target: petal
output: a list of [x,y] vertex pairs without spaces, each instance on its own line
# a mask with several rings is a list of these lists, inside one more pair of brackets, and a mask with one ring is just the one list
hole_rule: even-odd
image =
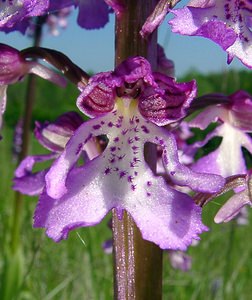
[[68,192],[61,198],[57,200],[49,197],[45,192],[41,195],[34,217],[34,227],[43,227],[47,229],[47,235],[54,240],[58,242],[62,239],[66,239],[70,230],[78,227],[95,225],[101,221],[107,213],[108,211],[112,209],[112,199],[106,199],[107,203],[105,202],[103,192],[101,186],[102,181],[96,177],[99,166],[100,160],[94,160],[89,163],[83,168],[73,169],[69,175],[66,183]]
[[218,149],[203,157],[198,160],[192,167],[192,169],[198,172],[202,172],[218,174],[227,177],[233,175],[246,173],[246,166],[241,147],[251,147],[248,149],[252,150],[252,141],[246,134],[239,130],[233,127],[228,124],[224,124],[218,127],[218,135],[223,137],[221,144]]
[[47,122],[43,123],[35,122],[36,126],[34,132],[36,138],[42,146],[52,151],[60,152],[64,149],[66,144],[75,131],[83,122],[82,117],[76,112],[68,112],[61,115],[56,119],[56,121],[51,123]]
[[168,12],[168,7],[169,9],[170,3],[166,0],[159,0],[154,10],[149,17],[148,17],[141,30],[140,33],[143,38],[145,38],[155,30],[163,21]]
[[79,0],[79,11],[77,23],[83,28],[88,29],[98,29],[103,27],[107,24],[109,20],[108,16],[109,12],[109,9],[104,0]]
[[198,235],[208,229],[201,223],[201,208],[196,206],[190,197],[187,195],[171,189],[163,180],[161,177],[155,178],[147,171],[136,184],[137,184],[138,188],[132,196],[133,197],[132,201],[128,201],[126,208],[133,218],[141,232],[144,239],[148,240],[155,243],[162,249],[184,250],[191,244],[193,239],[199,239]]
[[229,222],[231,220],[236,216],[238,215],[241,210],[245,205],[249,205],[252,206],[252,204],[248,194],[247,190],[244,191],[236,194],[229,199],[221,208],[216,215],[214,219],[215,223]]
[[72,168],[77,161],[81,154],[87,142],[92,138],[93,134],[97,136],[107,133],[109,126],[108,124],[111,123],[112,116],[110,115],[90,120],[84,123],[77,129],[72,137],[67,144],[65,149],[61,155],[53,164],[49,172],[47,173],[46,178],[47,191],[48,195],[54,198],[58,199],[62,197],[67,191],[65,183],[68,173]]
[[167,249],[178,249],[185,250],[188,245],[192,242],[192,239],[198,239],[198,234],[208,229],[201,223],[201,209],[195,205],[191,198],[185,194],[178,192],[169,188],[162,178],[158,178],[154,177],[149,169],[145,165],[145,172],[141,174],[135,182],[135,188],[131,189],[130,181],[126,184],[128,178],[123,179],[118,176],[107,175],[102,172],[105,164],[101,156],[89,162],[84,167],[77,169],[72,169],[67,179],[66,184],[68,192],[61,199],[55,200],[44,193],[41,197],[35,213],[34,224],[35,227],[46,227],[48,236],[57,241],[67,238],[69,230],[82,226],[90,226],[96,224],[101,221],[106,214],[114,207],[120,212],[125,209],[132,215],[144,238],[157,244],[162,248]]
[[31,196],[38,195],[43,191],[45,184],[45,176],[48,170],[47,169],[42,171],[31,174],[28,174],[24,176],[19,178],[17,177],[13,179],[13,184],[12,189],[21,193],[27,195]]
[[13,1],[8,0],[4,1],[1,1],[0,6],[0,29],[1,27],[5,27],[9,28],[12,27],[16,24],[24,19],[24,18],[29,17],[38,16],[46,13],[46,11],[49,5],[49,0],[32,0],[34,1],[26,0],[15,0]]
[[196,82],[192,81],[187,83],[176,83],[174,79],[163,74],[159,73],[154,73],[154,77],[160,88],[155,89],[151,87],[145,89],[141,94],[139,100],[139,110],[144,117],[154,123],[161,126],[174,122],[186,116],[187,110],[189,107],[191,102],[196,95],[197,91]]
[[218,191],[224,186],[225,182],[224,178],[218,175],[211,174],[207,174],[195,172],[186,166],[182,165],[179,160],[177,147],[175,139],[173,135],[169,133],[166,129],[160,128],[156,126],[156,128],[152,128],[152,133],[156,134],[152,136],[154,137],[148,141],[161,145],[163,148],[163,152],[162,156],[164,167],[170,178],[174,183],[180,186],[187,186],[195,191],[208,192],[213,193]]

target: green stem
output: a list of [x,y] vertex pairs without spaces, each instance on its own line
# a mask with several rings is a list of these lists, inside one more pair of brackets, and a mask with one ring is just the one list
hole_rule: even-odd
[[[24,119],[23,125],[22,146],[18,161],[21,162],[25,158],[28,153],[29,144],[30,140],[30,129],[32,116],[32,112],[35,98],[36,88],[36,76],[32,74],[28,76],[27,91],[26,96],[23,121]],[[20,243],[20,233],[22,221],[23,201],[23,195],[16,191],[15,195],[13,213],[13,220],[11,236],[11,247],[13,252],[17,251]],[[37,18],[37,24],[36,29],[34,35],[34,46],[39,46],[41,40],[43,19]]]
[[[115,210],[113,210],[113,223],[112,227],[113,231],[114,270],[114,291],[115,299],[134,300],[134,299],[157,300],[162,299],[162,250],[154,244],[143,239],[139,230],[130,215],[125,211],[121,220],[119,220]],[[155,6],[156,0],[125,0],[126,9],[122,16],[116,20],[116,35],[115,39],[116,53],[116,57],[115,61],[117,65],[130,56],[140,55],[146,57],[152,65],[155,70],[157,59],[157,33],[152,34],[147,40],[142,39],[139,32],[146,19],[150,14]],[[147,145],[146,149],[146,159],[149,163],[153,171],[155,171],[156,152],[154,145]]]

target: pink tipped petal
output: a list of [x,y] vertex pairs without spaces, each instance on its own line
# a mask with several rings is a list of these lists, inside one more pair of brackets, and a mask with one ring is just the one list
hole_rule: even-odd
[[66,79],[54,71],[36,62],[27,62],[27,66],[29,66],[29,73],[33,73],[42,78],[50,81],[62,87],[65,87],[67,83]]
[[200,113],[193,119],[190,121],[189,122],[189,126],[192,127],[199,128],[203,130],[207,128],[210,123],[215,122],[220,118],[222,119],[226,119],[225,115],[229,114],[228,113],[227,111],[224,107],[218,106],[210,106],[205,109]]
[[170,5],[170,2],[166,0],[159,0],[154,10],[149,17],[148,17],[141,30],[140,33],[143,38],[145,38],[150,34],[162,23],[166,16],[168,12],[168,9]]

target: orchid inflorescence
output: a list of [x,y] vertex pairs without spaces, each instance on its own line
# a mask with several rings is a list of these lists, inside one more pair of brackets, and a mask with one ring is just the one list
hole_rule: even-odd
[[[98,223],[114,208],[120,220],[125,210],[131,215],[141,232],[143,238],[156,244],[162,249],[185,250],[203,232],[208,230],[201,220],[202,205],[228,190],[234,190],[234,194],[221,209],[215,218],[217,222],[229,221],[246,205],[251,205],[251,177],[242,154],[242,146],[252,153],[252,140],[248,133],[252,131],[252,96],[244,91],[238,91],[232,95],[210,94],[197,98],[197,86],[195,81],[179,83],[173,78],[173,63],[165,58],[163,50],[159,47],[158,72],[153,71],[150,64],[143,56],[130,57],[117,66],[114,71],[99,73],[90,77],[63,54],[55,50],[33,47],[20,51],[0,43],[0,126],[6,108],[7,86],[23,79],[30,72],[64,87],[68,78],[80,91],[76,104],[80,112],[67,112],[52,123],[36,123],[35,136],[42,145],[51,151],[48,155],[29,156],[22,161],[15,173],[13,189],[29,195],[40,195],[34,218],[34,227],[44,227],[48,236],[57,242],[67,237],[70,230],[84,226],[92,226]],[[158,26],[169,12],[175,16],[169,23],[173,31],[183,35],[200,36],[211,39],[222,47],[228,54],[228,64],[235,56],[252,69],[251,37],[252,1],[209,1],[191,0],[185,8],[173,9],[178,1],[165,1],[159,0],[155,9],[146,21],[141,31],[142,38],[147,38]],[[114,11],[119,19],[125,8],[124,1],[85,1],[81,0],[27,1],[6,1],[0,2],[0,30],[7,32],[17,30],[26,33],[30,19],[74,6],[79,9],[78,24],[87,29],[103,27],[108,21],[108,15]],[[205,140],[188,145],[184,139],[192,127],[204,129],[213,121],[218,126],[206,136]],[[202,147],[215,136],[223,137],[221,143],[217,149],[195,162],[193,157],[198,148]],[[150,167],[146,159],[144,151],[146,143],[155,144],[158,150],[154,165],[159,165],[160,172]],[[52,159],[52,165],[47,169],[33,173],[35,163]],[[61,71],[64,77],[34,59],[43,59]],[[187,123],[185,118],[196,111],[201,111]],[[91,118],[84,122],[80,113]],[[104,135],[107,139],[105,147],[101,146]]]

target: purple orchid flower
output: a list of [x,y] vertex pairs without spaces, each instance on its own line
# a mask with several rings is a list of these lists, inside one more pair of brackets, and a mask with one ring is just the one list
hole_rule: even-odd
[[[207,143],[212,138],[216,136],[222,137],[222,141],[219,147],[214,151],[198,160],[191,168],[196,171],[211,173],[222,175],[224,177],[239,174],[246,174],[247,171],[242,151],[242,147],[244,147],[252,154],[252,138],[246,133],[252,131],[252,122],[251,118],[252,108],[252,97],[244,91],[238,91],[228,97],[228,101],[226,104],[220,104],[216,106],[210,106],[198,115],[193,120],[189,122],[189,126],[204,129],[212,122],[218,121],[222,123],[217,128],[207,135],[204,140],[195,144],[195,147],[201,147]],[[210,94],[202,97],[201,101],[218,98],[218,99],[227,97],[223,95]]]
[[29,60],[24,59],[21,52],[16,49],[4,44],[0,44],[0,129],[2,124],[2,116],[5,111],[7,98],[6,93],[8,85],[15,83],[23,79],[26,74],[32,73],[37,75],[43,78],[51,81],[61,86],[65,86],[66,82],[65,79],[52,70],[37,62]]
[[[178,158],[176,142],[172,134],[164,128],[157,126],[171,123],[184,117],[188,106],[196,93],[195,82],[183,83],[176,83],[173,79],[157,73],[152,73],[149,63],[143,57],[132,57],[122,63],[112,72],[100,73],[90,78],[89,82],[78,98],[77,105],[85,114],[95,118],[86,122],[77,129],[62,153],[53,164],[46,176],[46,188],[40,197],[34,218],[34,227],[42,227],[46,228],[47,235],[56,241],[67,238],[69,231],[80,226],[91,226],[99,223],[112,208],[116,209],[119,219],[125,209],[131,215],[140,229],[144,239],[151,241],[165,249],[176,249],[185,250],[193,239],[199,239],[198,234],[208,229],[201,223],[201,210],[188,195],[177,191],[167,184],[161,176],[156,176],[150,169],[144,158],[144,143],[149,142],[163,146],[163,161],[166,170],[173,182],[179,185],[187,185],[193,189],[208,192],[218,191],[224,183],[224,179],[217,175],[195,173],[185,166],[181,165]],[[76,163],[84,147],[90,138],[102,135],[107,135],[109,142],[103,153],[83,166],[76,167]]]
[[243,62],[247,66],[251,68],[252,66],[252,40],[251,25],[252,13],[251,15],[252,7],[251,1],[224,0],[191,0],[186,7],[171,11],[176,16],[169,23],[172,27],[172,31],[183,35],[196,36],[201,36],[212,40],[223,48],[228,54],[228,64],[232,61],[235,56]]
[[[27,195],[33,196],[34,195],[39,195],[42,191],[45,185],[45,176],[48,171],[48,168],[34,173],[32,172],[34,165],[38,163],[56,159],[64,149],[66,144],[75,131],[83,122],[82,116],[75,112],[67,112],[57,118],[55,122],[51,123],[47,122],[43,124],[36,122],[36,126],[34,132],[36,138],[42,146],[49,150],[50,154],[29,156],[22,161],[16,170],[14,180],[13,189]],[[94,158],[97,154],[96,149],[91,140],[87,146],[86,144],[85,150],[89,158]]]
[[42,15],[46,13],[49,6],[49,0],[32,0],[34,1],[28,0],[7,0],[5,1],[1,1],[0,4],[0,28],[5,28],[10,29],[17,25],[26,18]]

